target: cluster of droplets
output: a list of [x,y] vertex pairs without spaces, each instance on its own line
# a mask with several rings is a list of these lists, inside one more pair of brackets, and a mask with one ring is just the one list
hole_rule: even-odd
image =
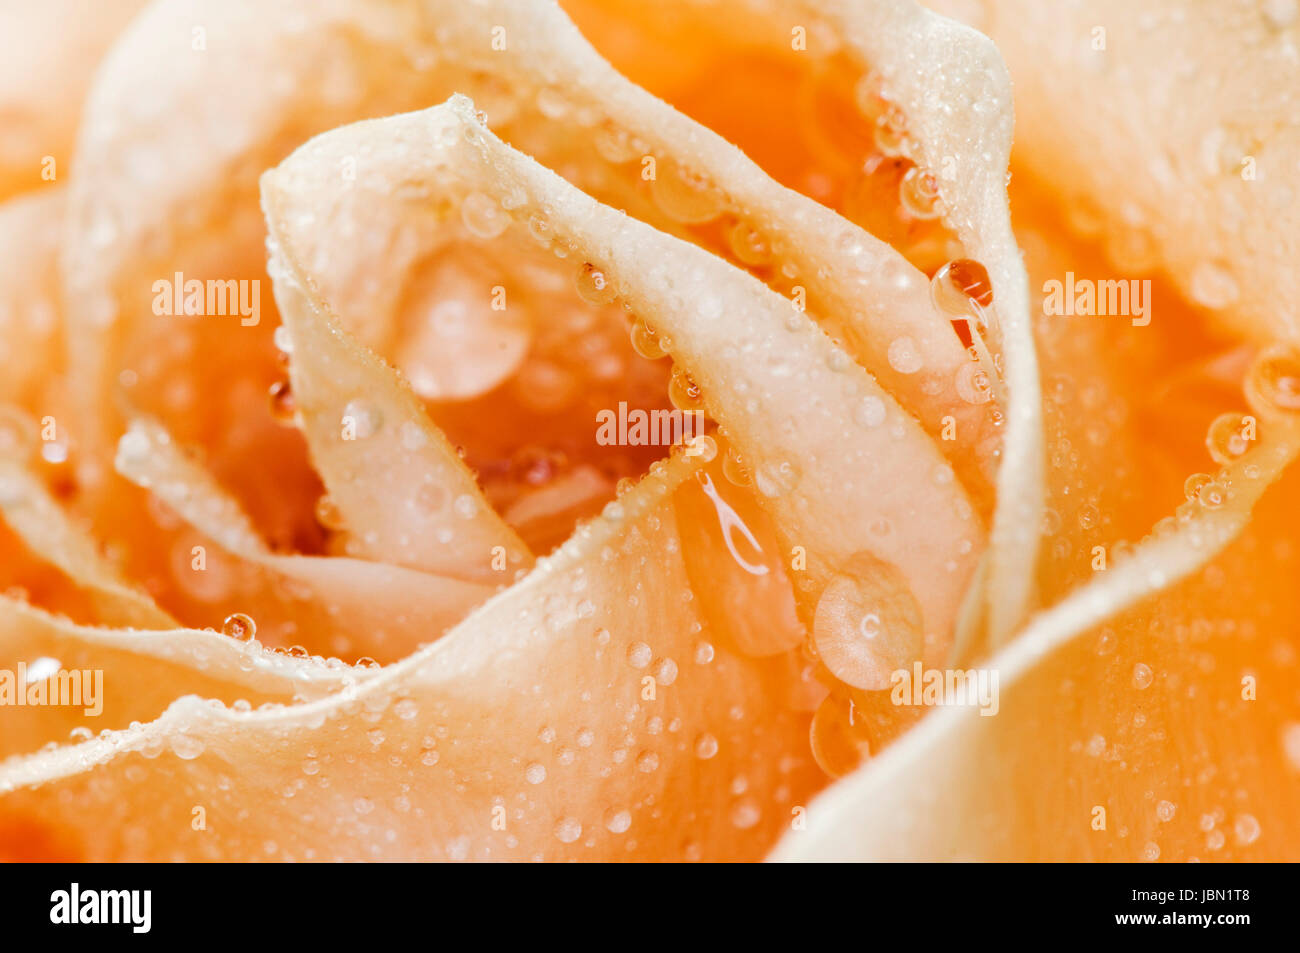
[[[270,415],[275,422],[283,426],[291,427],[297,424],[297,408],[291,386],[287,379],[282,379],[272,383],[268,389],[268,400]],[[286,374],[291,358],[293,346],[286,326],[280,325],[275,330],[273,338],[277,350],[276,357],[277,364]]]
[[[1250,453],[1271,421],[1292,428],[1300,425],[1300,352],[1287,345],[1273,345],[1258,354],[1247,372],[1242,386],[1253,413],[1226,412],[1217,416],[1207,428],[1205,445],[1211,460],[1220,466],[1214,473],[1196,472],[1185,478],[1183,489],[1185,499],[1172,516],[1159,520],[1144,541],[1164,536],[1205,513],[1221,509],[1233,500],[1238,482],[1259,480],[1261,473],[1259,465],[1249,461]],[[1120,541],[1111,548],[1112,561],[1121,562],[1133,553],[1133,544]]]
[[1232,498],[1234,478],[1255,479],[1259,476],[1258,466],[1248,463],[1236,467],[1261,437],[1261,428],[1267,426],[1269,420],[1287,419],[1290,426],[1296,426],[1295,414],[1300,413],[1300,352],[1286,345],[1276,345],[1266,349],[1257,356],[1247,373],[1243,388],[1253,413],[1228,412],[1217,416],[1208,428],[1205,442],[1210,458],[1221,467],[1214,475],[1197,472],[1188,477],[1184,485],[1186,500],[1177,513],[1180,520],[1189,519],[1200,511],[1218,509]]
[[[853,104],[869,129],[871,146],[876,151],[862,160],[857,177],[846,184],[840,209],[847,217],[890,243],[919,268],[928,272],[959,253],[960,244],[944,222],[950,210],[943,199],[941,179],[935,170],[916,165],[914,159],[920,150],[908,131],[906,118],[880,75],[871,70],[857,80],[852,92]],[[896,202],[886,201],[892,189]]]
[[1000,354],[990,351],[990,342],[995,342],[997,335],[992,284],[985,266],[974,259],[955,259],[940,267],[932,277],[930,287],[931,299],[938,312],[948,318],[971,359],[958,369],[954,383],[959,397],[967,403],[976,405],[989,404],[989,420],[994,427],[1001,426],[1003,401],[995,401],[1000,384]]

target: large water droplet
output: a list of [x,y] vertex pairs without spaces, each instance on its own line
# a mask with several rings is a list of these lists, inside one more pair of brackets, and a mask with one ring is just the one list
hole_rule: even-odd
[[892,671],[910,666],[920,655],[923,639],[921,610],[901,571],[893,565],[864,552],[854,556],[824,590],[816,608],[813,632],[815,645],[823,663],[838,678],[852,686],[872,690],[889,688]]
[[984,265],[974,259],[956,259],[945,264],[936,272],[931,281],[931,298],[940,312],[951,317],[968,317],[982,309],[986,309],[993,303],[993,291],[987,270]]

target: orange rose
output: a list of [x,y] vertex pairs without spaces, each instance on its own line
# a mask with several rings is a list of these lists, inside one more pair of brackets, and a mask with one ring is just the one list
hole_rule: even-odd
[[[131,4],[86,32],[106,52],[88,88],[67,69],[55,116],[31,127],[53,156],[75,127],[73,159],[37,181],[30,157],[1,165],[0,255],[0,318],[7,322],[0,472],[8,594],[0,600],[0,845],[18,859],[276,860],[1277,859],[1294,856],[1300,725],[1295,709],[1290,464],[1300,444],[1300,356],[1289,348],[1291,189],[1295,25],[1282,6],[1182,13],[1163,0],[1073,8],[1011,0],[949,11],[993,38],[906,1],[401,0],[155,0],[109,42]],[[88,42],[34,16],[15,40],[85,69]],[[25,101],[21,76],[0,89],[2,101]]]

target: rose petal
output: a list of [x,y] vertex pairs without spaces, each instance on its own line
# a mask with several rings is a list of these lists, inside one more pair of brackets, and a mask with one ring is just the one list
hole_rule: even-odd
[[[806,753],[807,715],[789,710],[778,687],[789,678],[786,659],[755,661],[734,655],[681,595],[690,588],[671,499],[696,467],[682,456],[648,478],[515,586],[488,603],[445,638],[353,689],[310,703],[245,714],[184,698],[153,723],[59,750],[7,762],[0,769],[0,822],[12,843],[52,838],[81,859],[133,858],[470,859],[744,859],[759,856],[820,781]],[[201,806],[207,827],[191,826]]]

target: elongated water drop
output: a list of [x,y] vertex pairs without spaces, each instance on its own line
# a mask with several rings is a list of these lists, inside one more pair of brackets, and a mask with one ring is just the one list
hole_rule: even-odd
[[813,756],[819,766],[831,777],[841,777],[852,772],[870,755],[870,745],[864,731],[855,723],[852,700],[843,698],[836,694],[831,694],[824,699],[814,715],[810,729],[810,743]]
[[937,271],[931,281],[931,294],[933,302],[941,312],[952,317],[968,317],[980,309],[986,309],[993,303],[993,291],[987,270],[983,264],[972,259],[957,259],[947,263]]

